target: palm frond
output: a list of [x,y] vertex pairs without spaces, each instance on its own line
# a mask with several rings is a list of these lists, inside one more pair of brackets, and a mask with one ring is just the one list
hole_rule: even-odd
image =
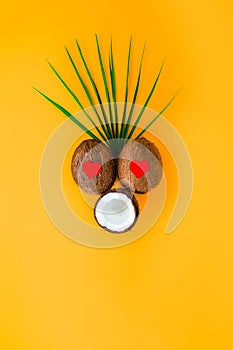
[[[104,86],[107,110],[103,103],[101,96],[82,51],[78,41],[75,41],[81,60],[91,84],[90,89],[84,80],[76,64],[67,47],[65,47],[66,53],[76,75],[94,112],[94,115],[90,114],[74,91],[68,85],[51,63],[48,63],[50,67],[64,87],[77,103],[87,118],[94,128],[94,133],[91,131],[65,108],[39,90],[34,88],[37,92],[70,119],[91,137],[100,142],[103,140],[112,150],[114,154],[118,154],[126,142],[133,137],[136,132],[142,117],[154,93],[163,69],[164,61],[162,64],[156,76],[155,80],[151,89],[136,119],[132,124],[132,121],[140,87],[145,47],[143,49],[138,70],[136,85],[134,88],[132,102],[129,99],[129,84],[132,49],[132,35],[130,39],[127,58],[127,64],[125,81],[124,104],[122,116],[119,116],[119,111],[117,103],[117,89],[113,50],[112,37],[110,41],[110,47],[108,59],[108,67],[105,68],[99,42],[98,36],[95,35],[99,64]],[[136,137],[136,139],[140,137],[144,134],[169,106],[175,98],[178,91],[165,106],[146,126]],[[97,107],[94,102],[96,96],[99,104],[100,110]],[[94,100],[92,94],[92,87],[94,91]],[[131,103],[128,112],[128,103]],[[107,81],[110,76],[110,82]],[[98,132],[98,136],[94,135]]]

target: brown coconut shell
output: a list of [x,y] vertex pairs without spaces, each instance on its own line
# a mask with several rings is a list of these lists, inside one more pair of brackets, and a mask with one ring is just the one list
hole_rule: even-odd
[[[132,203],[134,207],[135,215],[135,219],[133,223],[126,229],[119,232],[111,230],[104,226],[101,226],[98,221],[96,217],[96,208],[98,204],[99,201],[101,200],[102,196],[99,198],[95,205],[94,212],[94,216],[97,223],[100,227],[107,231],[112,233],[119,234],[127,232],[131,230],[135,225],[138,219],[139,215],[139,205],[137,200],[130,190],[125,188],[117,188],[107,192],[110,193],[115,193],[113,192],[121,193],[125,194],[128,198],[130,198]],[[103,196],[107,194],[106,192]]]
[[[120,181],[122,185],[130,189],[131,191],[142,194],[147,192],[156,187],[159,183],[162,177],[162,161],[160,153],[157,147],[147,139],[143,137],[132,141],[127,142],[123,148],[119,156],[118,163],[118,176]],[[149,165],[149,170],[142,176],[138,178],[130,169],[130,163],[136,160],[140,162],[145,160]]]
[[[82,142],[76,149],[73,155],[72,160],[71,167],[72,175],[75,181],[79,186],[82,190],[90,194],[102,194],[110,190],[114,183],[117,175],[116,162],[113,158],[112,154],[109,148],[103,143],[97,141],[93,139],[89,139]],[[93,177],[88,176],[83,170],[83,165],[87,162],[96,163],[96,162],[100,163],[101,167],[101,171]]]

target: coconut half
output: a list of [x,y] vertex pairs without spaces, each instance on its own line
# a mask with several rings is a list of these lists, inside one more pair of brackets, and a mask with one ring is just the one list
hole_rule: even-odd
[[132,141],[128,141],[123,148],[119,156],[118,163],[118,173],[119,179],[123,186],[130,189],[133,192],[140,193],[142,194],[147,192],[158,185],[161,180],[163,171],[162,170],[162,161],[160,153],[157,147],[147,139],[143,137]]
[[79,186],[82,190],[90,194],[100,194],[105,193],[110,190],[114,183],[116,178],[117,172],[115,159],[113,159],[113,156],[109,147],[104,144],[93,139],[89,139],[82,142],[76,149],[73,155],[71,166],[72,175],[75,181]]
[[102,228],[110,232],[115,233],[121,233],[129,231],[135,224],[137,220],[139,213],[139,207],[136,199],[131,193],[126,190],[122,189],[117,189],[109,192],[100,197],[95,206],[94,211],[94,215],[97,222]]

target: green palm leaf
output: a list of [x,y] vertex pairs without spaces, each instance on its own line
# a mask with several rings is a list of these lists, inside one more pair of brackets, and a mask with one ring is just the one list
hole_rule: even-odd
[[129,140],[131,138],[134,133],[139,122],[145,110],[145,109],[149,102],[154,92],[155,88],[156,87],[162,71],[164,65],[164,61],[161,66],[158,74],[151,90],[147,98],[145,103],[144,104],[142,109],[133,126],[128,136]]
[[100,142],[101,142],[101,140],[89,130],[87,129],[85,125],[78,121],[70,112],[60,105],[53,100],[51,99],[46,95],[37,89],[33,87],[33,89],[39,93],[41,95],[47,100],[64,114],[76,124],[92,138]]
[[104,140],[106,140],[105,136],[102,133],[97,126],[93,120],[86,111],[86,110],[83,106],[78,98],[75,94],[68,86],[65,82],[60,75],[52,65],[49,61],[48,63],[49,65],[58,78],[68,91],[78,104],[81,108],[88,119],[91,123],[96,129],[97,131]]
[[109,66],[111,82],[112,93],[112,97],[114,102],[115,123],[116,130],[115,131],[115,137],[117,138],[119,137],[118,124],[118,114],[116,100],[116,85],[115,72],[113,56],[112,42],[112,38],[111,40],[110,48],[109,61]]
[[96,108],[95,107],[90,93],[79,72],[77,68],[71,55],[66,47],[65,48],[69,59],[79,80],[83,88],[90,103],[96,115],[104,133],[105,133],[106,137],[104,136],[98,128],[99,127],[95,126],[102,138],[106,141],[107,139],[107,131],[99,114]]
[[137,135],[136,139],[137,139],[143,135],[151,126],[161,115],[170,105],[173,101],[179,92],[179,89],[174,96],[172,98],[166,105],[152,120],[139,134],[140,135]]
[[[147,106],[153,95],[161,75],[164,64],[164,61],[161,66],[146,100],[132,126],[131,124],[138,95],[140,86],[143,62],[145,49],[145,44],[142,53],[137,78],[136,84],[131,105],[129,109],[129,113],[127,112],[129,89],[129,80],[131,60],[132,44],[132,36],[130,39],[128,51],[125,86],[124,107],[120,126],[117,103],[117,96],[116,77],[113,53],[112,39],[111,38],[108,62],[108,73],[110,76],[110,86],[108,83],[98,38],[95,34],[99,63],[103,81],[106,99],[108,106],[108,111],[105,110],[99,91],[92,75],[83,54],[80,46],[77,40],[75,41],[80,56],[99,104],[100,112],[95,105],[90,90],[81,75],[68,49],[65,47],[66,52],[69,60],[94,112],[94,117],[89,115],[88,111],[84,107],[80,100],[72,89],[68,85],[57,71],[52,64],[48,62],[50,67],[64,87],[75,100],[84,113],[86,117],[93,126],[98,134],[98,137],[76,118],[66,109],[43,93],[35,88],[34,89],[47,100],[75,123],[92,138],[100,142],[103,140],[112,150],[115,155],[118,155],[124,144],[134,135]],[[176,97],[178,91],[165,106],[147,125],[135,138],[141,137],[151,126],[168,107]],[[95,122],[97,117],[100,126]],[[121,141],[116,141],[119,137]],[[111,104],[112,99],[113,105]]]
[[101,71],[104,84],[106,97],[107,99],[109,110],[110,120],[111,124],[112,138],[116,137],[115,136],[113,122],[112,111],[111,106],[110,95],[109,93],[107,81],[104,67],[102,57],[101,52],[97,35],[96,36],[96,42],[98,54]]
[[125,125],[126,113],[128,99],[129,75],[130,66],[131,52],[132,42],[132,38],[131,36],[130,41],[128,53],[127,71],[126,74],[126,87],[125,92],[124,107],[122,120],[120,134],[120,138],[123,138]]
[[145,44],[144,46],[141,58],[138,75],[137,82],[135,89],[134,95],[133,97],[133,101],[130,110],[127,120],[125,129],[123,135],[124,138],[130,138],[127,136],[130,125],[132,119],[133,113],[135,106],[136,101],[139,89],[140,81],[141,77],[142,65],[144,56],[145,48]]
[[91,74],[85,59],[80,46],[77,40],[76,39],[76,44],[81,58],[87,73],[93,87],[95,93],[97,97],[104,119],[107,130],[108,139],[111,139],[112,137],[111,130],[109,126],[109,123],[107,118],[106,113],[104,109],[100,95],[94,80]]

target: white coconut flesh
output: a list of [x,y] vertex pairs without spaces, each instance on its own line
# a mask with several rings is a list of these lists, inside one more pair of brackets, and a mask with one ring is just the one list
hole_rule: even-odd
[[95,209],[95,215],[96,219],[100,226],[110,231],[115,232],[123,232],[130,228],[134,223],[136,219],[136,212],[135,207],[131,199],[124,193],[111,192],[102,196],[97,203]]

